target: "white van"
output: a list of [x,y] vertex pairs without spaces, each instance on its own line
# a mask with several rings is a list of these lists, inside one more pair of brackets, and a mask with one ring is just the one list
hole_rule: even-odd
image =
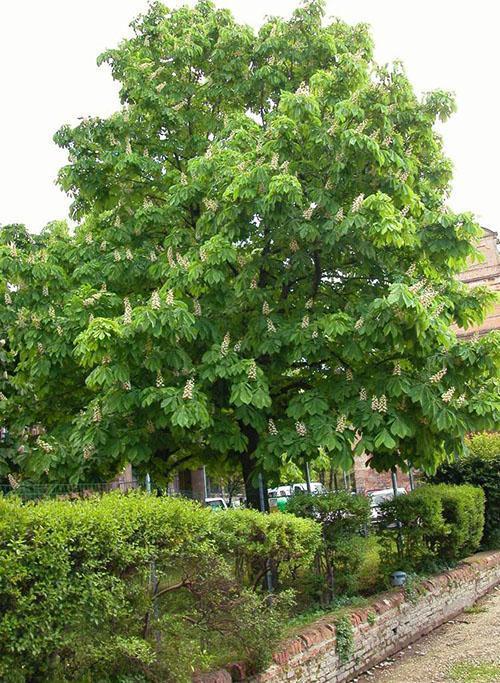
[[[387,489],[385,489],[368,492],[367,494],[370,500],[371,512],[371,516],[372,520],[378,519],[380,512],[380,506],[383,502],[394,499],[394,491],[391,487]],[[404,495],[407,493],[405,489],[401,487],[397,489],[397,495]]]

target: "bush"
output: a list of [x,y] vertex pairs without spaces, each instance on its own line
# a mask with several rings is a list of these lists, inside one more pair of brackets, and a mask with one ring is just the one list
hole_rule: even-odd
[[306,519],[299,519],[279,513],[266,515],[251,509],[227,510],[224,514],[213,515],[212,527],[217,545],[234,566],[235,575],[241,584],[255,588],[261,583],[267,571],[271,570],[279,586],[290,586],[297,574],[311,565],[321,541],[321,532],[317,525]]
[[322,605],[330,602],[336,594],[352,594],[358,590],[361,570],[365,556],[369,550],[366,539],[362,535],[366,530],[370,517],[370,501],[364,496],[351,494],[346,491],[321,495],[296,494],[287,503],[287,513],[316,520],[321,529],[321,544],[316,555],[316,566],[317,572],[315,590]]
[[[192,668],[210,668],[226,658],[239,657],[263,666],[281,634],[277,626],[285,617],[293,599],[288,591],[273,598],[240,585],[235,575],[232,560],[236,552],[226,541],[229,534],[223,531],[223,513],[218,514],[186,500],[116,493],[79,501],[47,501],[36,504],[23,504],[15,498],[0,498],[0,679],[8,683],[84,681],[190,681]],[[280,526],[268,519],[267,533],[286,548],[291,545],[294,561],[308,563],[307,536],[309,530],[314,548],[315,524],[292,519]],[[246,510],[236,517],[241,531],[250,520]],[[157,584],[151,581],[151,561],[155,561]],[[282,551],[280,572],[284,575],[287,558]],[[155,595],[157,610],[152,610]]]
[[399,496],[382,504],[379,526],[381,532],[382,564],[386,566],[388,572],[397,569],[412,571],[433,570],[443,564],[456,561],[475,551],[479,546],[484,523],[484,495],[482,490],[471,486],[426,485],[407,495]]
[[472,435],[465,440],[470,452],[470,457],[477,457],[485,459],[493,459],[500,458],[500,433],[489,433],[485,432]]
[[500,547],[500,453],[498,443],[500,439],[500,435],[494,434],[492,435],[477,435],[473,437],[470,444],[471,450],[471,455],[457,461],[443,464],[438,469],[435,475],[429,477],[429,481],[435,483],[443,483],[460,485],[467,484],[482,487],[486,499],[484,532],[481,544],[485,547]]

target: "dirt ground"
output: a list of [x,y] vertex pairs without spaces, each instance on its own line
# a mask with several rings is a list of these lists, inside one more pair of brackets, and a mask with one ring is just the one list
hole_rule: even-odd
[[476,683],[500,683],[500,585],[473,607],[418,641],[411,646],[354,680],[360,683],[433,683],[437,682]]

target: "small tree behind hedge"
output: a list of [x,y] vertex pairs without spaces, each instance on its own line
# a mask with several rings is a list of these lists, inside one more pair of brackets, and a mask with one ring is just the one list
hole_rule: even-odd
[[370,518],[370,505],[366,496],[352,495],[347,492],[338,492],[322,495],[295,494],[287,503],[287,513],[316,520],[321,526],[322,542],[316,555],[316,566],[318,578],[316,587],[321,604],[329,603],[337,593],[353,593],[357,589],[362,562],[367,549],[365,540],[361,534],[365,530]]
[[443,485],[427,485],[407,495],[399,496],[382,504],[379,525],[381,533],[382,562],[387,568],[388,572],[397,569],[411,571],[432,570],[445,563],[452,563],[475,551],[479,547],[484,525],[484,492],[479,488],[467,485],[453,486]]

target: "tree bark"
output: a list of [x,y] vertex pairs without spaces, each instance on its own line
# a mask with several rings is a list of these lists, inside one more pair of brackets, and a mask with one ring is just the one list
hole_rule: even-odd
[[[269,503],[267,489],[266,479],[262,471],[258,467],[254,454],[258,444],[258,433],[251,427],[245,425],[241,428],[248,440],[247,447],[247,451],[241,455],[241,465],[245,488],[246,500],[246,505],[254,509],[269,512]],[[263,496],[261,501],[261,493],[259,489],[258,478],[259,472],[262,476]]]

